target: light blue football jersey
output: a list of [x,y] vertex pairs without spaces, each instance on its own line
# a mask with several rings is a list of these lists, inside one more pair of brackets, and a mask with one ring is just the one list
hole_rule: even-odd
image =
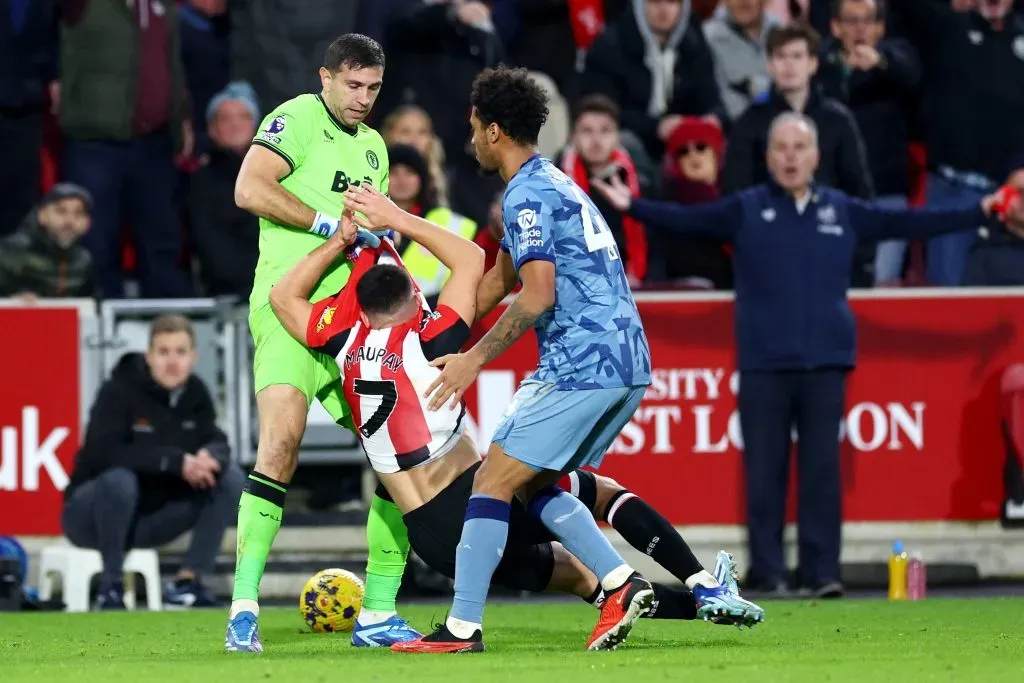
[[545,260],[555,264],[555,305],[534,324],[539,344],[539,365],[532,378],[566,389],[584,389],[646,386],[650,384],[651,362],[649,346],[614,238],[597,208],[578,185],[545,158],[537,154],[522,166],[506,187],[502,205],[505,234],[500,247],[512,257],[517,271],[530,260]]

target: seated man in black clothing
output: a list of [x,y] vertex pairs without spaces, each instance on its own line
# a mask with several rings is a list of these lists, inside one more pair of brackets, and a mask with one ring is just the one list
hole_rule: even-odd
[[92,407],[85,440],[76,458],[65,500],[62,525],[66,537],[77,546],[100,550],[104,560],[96,609],[123,609],[123,564],[126,552],[133,547],[159,547],[192,529],[191,543],[180,570],[166,590],[165,601],[184,607],[213,605],[213,599],[200,580],[202,574],[211,572],[227,526],[233,521],[244,480],[242,470],[231,461],[226,436],[216,425],[214,407],[207,386],[192,373],[196,360],[195,336],[188,320],[181,316],[162,316],[153,322],[147,354],[126,354],[101,389]]

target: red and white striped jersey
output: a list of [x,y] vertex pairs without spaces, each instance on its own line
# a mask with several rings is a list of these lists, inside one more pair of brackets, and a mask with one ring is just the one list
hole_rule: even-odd
[[429,365],[433,359],[451,353],[457,353],[470,337],[469,325],[452,309],[442,305],[434,313],[425,308],[421,315],[399,326],[373,330],[349,314],[346,320],[337,314],[341,298],[356,288],[351,279],[340,295],[314,304],[307,332],[307,345],[335,357],[340,369],[345,395],[360,433],[362,446],[374,470],[380,473],[395,473],[422,465],[446,454],[462,435],[465,409],[461,403],[453,409],[447,405],[435,412],[429,411],[423,393],[440,374],[440,370]]

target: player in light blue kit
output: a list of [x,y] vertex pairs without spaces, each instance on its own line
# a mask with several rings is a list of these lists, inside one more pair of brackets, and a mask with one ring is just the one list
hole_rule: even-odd
[[[433,410],[449,401],[456,404],[483,368],[533,326],[539,339],[540,363],[535,373],[522,383],[495,435],[486,460],[476,474],[456,558],[455,599],[449,618],[435,632],[417,640],[391,646],[398,652],[482,652],[482,615],[490,580],[505,548],[511,498],[517,494],[557,539],[598,577],[606,596],[598,624],[587,644],[588,650],[613,649],[624,640],[638,618],[652,608],[654,597],[650,584],[632,569],[612,547],[578,499],[553,486],[562,474],[583,466],[597,467],[607,449],[638,407],[650,381],[650,350],[613,236],[598,211],[578,186],[535,150],[538,134],[547,116],[546,96],[522,69],[499,68],[482,72],[473,86],[471,123],[476,157],[485,170],[498,171],[508,184],[503,200],[505,234],[496,266],[485,275],[477,295],[478,317],[490,311],[521,281],[523,290],[485,337],[468,352],[439,358],[434,364],[445,368],[427,392]],[[709,575],[710,585],[725,597],[730,591]]]

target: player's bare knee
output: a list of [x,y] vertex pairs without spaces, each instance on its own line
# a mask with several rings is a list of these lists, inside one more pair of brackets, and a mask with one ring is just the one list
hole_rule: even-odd
[[596,486],[596,495],[594,504],[592,509],[596,518],[601,519],[605,519],[606,513],[609,505],[614,497],[620,492],[626,490],[618,482],[611,478],[595,474],[594,478]]

